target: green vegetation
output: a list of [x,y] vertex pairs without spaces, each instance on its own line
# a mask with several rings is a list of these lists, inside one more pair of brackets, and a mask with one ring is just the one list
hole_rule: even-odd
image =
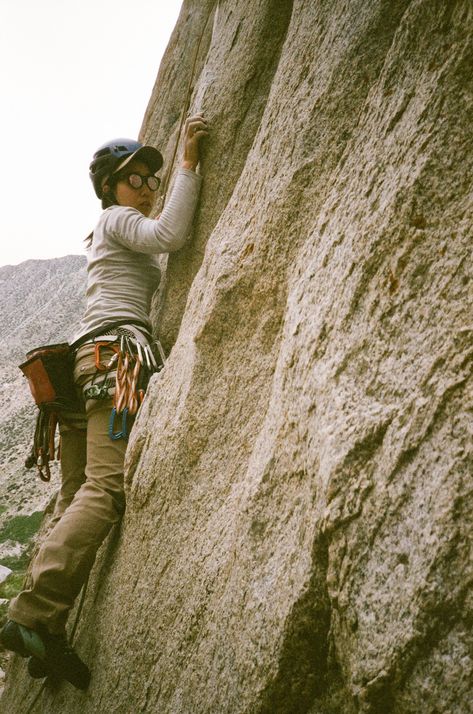
[[[7,599],[9,600],[17,595],[22,589],[25,576],[25,572],[19,572],[17,573],[11,573],[5,581],[0,584],[0,599]],[[8,603],[0,604],[0,628],[6,622],[7,618]]]
[[28,516],[22,515],[15,516],[8,521],[0,531],[0,542],[5,541],[10,539],[18,542],[24,544],[37,532],[43,518],[43,511],[37,511]]
[[[10,599],[16,596],[22,588],[33,545],[31,541],[32,536],[37,532],[43,518],[43,512],[39,511],[27,516],[23,515],[15,516],[9,519],[0,531],[0,542],[10,539],[23,544],[27,544],[19,555],[14,555],[6,556],[1,559],[1,565],[10,568],[12,572],[0,585],[0,599]],[[0,627],[5,620],[8,604],[0,605]]]
[[0,559],[0,564],[10,569],[15,572],[25,571],[29,562],[31,557],[30,547],[19,555],[6,556]]
[[25,575],[25,572],[19,573],[11,573],[5,581],[0,584],[0,598],[5,598],[10,599],[17,595],[22,588],[23,583]]
[[[0,604],[0,628],[6,622],[7,618],[7,616],[8,604]],[[0,666],[2,666],[1,659],[0,661]]]

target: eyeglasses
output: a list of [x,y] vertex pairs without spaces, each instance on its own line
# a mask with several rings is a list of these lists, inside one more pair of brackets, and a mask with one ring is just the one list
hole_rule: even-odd
[[144,182],[150,190],[154,192],[159,188],[160,184],[160,179],[154,175],[144,176],[137,173],[132,173],[123,178],[125,179],[133,189],[139,189],[143,186]]

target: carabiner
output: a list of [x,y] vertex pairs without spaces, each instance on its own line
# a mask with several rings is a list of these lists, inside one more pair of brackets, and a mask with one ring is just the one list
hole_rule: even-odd
[[121,431],[114,432],[115,425],[115,421],[118,415],[116,407],[113,407],[111,413],[109,423],[109,436],[111,440],[118,440],[122,438],[126,440],[128,438],[127,425],[128,408],[125,407],[121,415],[122,419],[121,427]]
[[[119,352],[120,348],[117,344],[113,342],[100,341],[95,343],[95,366],[98,371],[106,371],[110,369],[113,363],[118,357]],[[108,364],[102,363],[100,353],[103,348],[112,350],[116,354],[113,354]]]

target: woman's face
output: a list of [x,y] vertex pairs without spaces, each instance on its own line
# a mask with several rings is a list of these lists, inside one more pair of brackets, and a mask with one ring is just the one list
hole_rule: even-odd
[[129,184],[127,178],[131,174],[138,174],[144,178],[152,175],[148,166],[144,163],[138,160],[132,160],[123,170],[123,177],[116,183],[114,191],[118,204],[124,206],[128,206],[137,209],[145,216],[149,216],[154,205],[155,192],[151,191],[144,180],[141,188],[135,189]]

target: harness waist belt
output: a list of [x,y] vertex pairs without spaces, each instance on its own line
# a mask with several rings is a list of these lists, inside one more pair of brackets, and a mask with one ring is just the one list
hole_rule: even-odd
[[131,325],[144,330],[147,336],[152,339],[149,326],[145,323],[128,318],[119,320],[100,326],[100,327],[83,335],[72,343],[70,346],[72,350],[76,350],[84,343],[100,335],[102,335],[107,331],[123,325]]

